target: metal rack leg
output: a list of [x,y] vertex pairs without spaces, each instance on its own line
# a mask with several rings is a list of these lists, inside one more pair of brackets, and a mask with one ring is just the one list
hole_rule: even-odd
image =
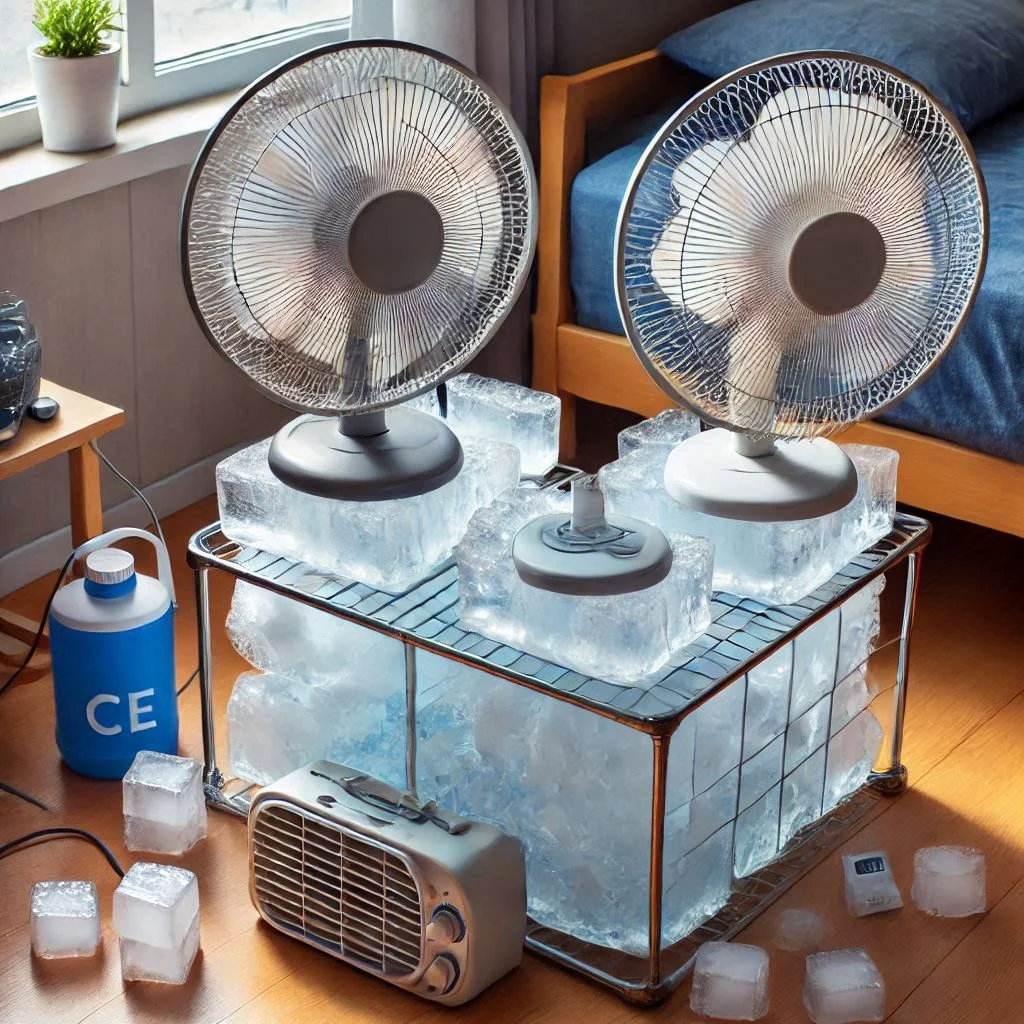
[[200,566],[195,573],[199,676],[204,764],[204,784],[207,790],[219,791],[225,779],[217,766],[216,754],[213,699],[212,650],[210,632],[208,567]]
[[908,785],[908,772],[902,761],[902,747],[905,724],[907,685],[909,676],[912,630],[920,579],[920,566],[921,552],[914,552],[907,558],[907,576],[895,686],[890,765],[884,772],[872,773],[868,782],[879,792],[888,796],[898,795],[906,790]]
[[415,648],[407,642],[403,642],[405,659],[406,703],[406,789],[416,797],[417,775],[417,747],[416,714],[417,682]]
[[648,981],[651,989],[657,990],[662,980],[662,930],[664,851],[664,823],[667,800],[668,761],[671,735],[653,735],[652,739],[653,751],[653,778],[652,811],[650,843],[649,902],[649,972]]

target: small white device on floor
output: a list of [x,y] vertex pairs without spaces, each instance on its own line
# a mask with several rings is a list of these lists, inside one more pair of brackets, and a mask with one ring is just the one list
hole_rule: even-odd
[[654,138],[637,166],[620,209],[616,245],[616,293],[625,332],[651,378],[674,401],[691,409],[714,428],[684,440],[666,460],[665,487],[676,501],[712,516],[763,522],[813,518],[844,508],[857,493],[857,474],[847,454],[823,436],[883,411],[913,388],[947,351],[967,317],[982,279],[988,239],[987,204],[982,176],[969,141],[954,117],[909,77],[875,60],[841,52],[806,52],[773,57],[738,70],[716,81],[683,106]]
[[528,149],[511,116],[485,84],[465,68],[440,54],[403,43],[378,41],[331,44],[284,63],[247,88],[210,133],[191,172],[184,199],[180,240],[183,278],[196,317],[213,346],[270,397],[305,414],[278,431],[268,454],[273,475],[292,488],[323,497],[367,501],[409,497],[438,489],[458,475],[464,460],[459,440],[441,420],[401,404],[453,377],[490,341],[514,305],[528,278],[536,237],[536,184]]
[[449,1006],[463,1003],[519,965],[526,927],[525,865],[522,844],[493,826],[442,811],[365,774],[329,762],[317,761],[262,789],[252,802],[248,819],[251,897],[262,918],[276,929],[412,993]]
[[860,854],[843,854],[843,862],[845,899],[848,911],[852,916],[859,917],[901,908],[903,904],[902,896],[895,882],[887,856],[884,852],[877,851]]

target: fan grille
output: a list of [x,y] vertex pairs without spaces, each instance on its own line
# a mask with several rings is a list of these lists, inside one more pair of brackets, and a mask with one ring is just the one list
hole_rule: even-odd
[[[422,392],[461,369],[491,338],[525,284],[535,240],[533,170],[522,138],[496,99],[463,69],[437,55],[401,44],[340,45],[309,53],[256,83],[214,130],[198,160],[186,192],[182,232],[183,273],[196,315],[214,346],[273,397],[294,408],[324,412],[360,412],[383,408]],[[436,268],[421,282],[393,294],[371,288],[353,271],[348,248],[349,229],[369,203],[388,192],[411,192],[428,200],[439,216],[444,238]]]
[[[711,86],[678,112],[653,141],[636,171],[620,213],[616,281],[620,311],[631,342],[659,387],[715,425],[738,427],[754,435],[814,437],[874,414],[911,388],[947,349],[966,317],[983,273],[987,236],[987,212],[983,182],[969,143],[957,124],[920,87],[884,65],[846,54],[795,54],[755,64]],[[840,213],[873,225],[884,244],[884,267],[853,305],[823,311],[801,297],[791,258],[806,230]],[[820,276],[850,292],[846,278],[864,272],[843,244],[825,254]]]

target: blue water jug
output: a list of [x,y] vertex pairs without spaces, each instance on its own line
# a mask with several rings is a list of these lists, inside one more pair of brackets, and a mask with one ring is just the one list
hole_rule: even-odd
[[[75,558],[85,556],[85,575],[57,591],[48,617],[55,698],[57,744],[64,762],[78,773],[99,778],[122,778],[140,749],[177,754],[178,720],[175,681],[173,621],[174,592],[168,552],[158,538],[140,529],[118,528],[79,547]],[[136,573],[132,554],[110,546],[128,537],[144,538],[156,547],[159,579]]]

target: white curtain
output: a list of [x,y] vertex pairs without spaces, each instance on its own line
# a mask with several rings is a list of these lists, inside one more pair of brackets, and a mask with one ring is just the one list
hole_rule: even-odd
[[[491,86],[514,115],[537,159],[539,81],[552,67],[554,52],[554,0],[353,0],[353,38],[394,38],[414,42],[444,52],[477,72]],[[472,365],[475,372],[526,383],[530,375],[529,316],[532,290],[528,288],[493,341]]]

